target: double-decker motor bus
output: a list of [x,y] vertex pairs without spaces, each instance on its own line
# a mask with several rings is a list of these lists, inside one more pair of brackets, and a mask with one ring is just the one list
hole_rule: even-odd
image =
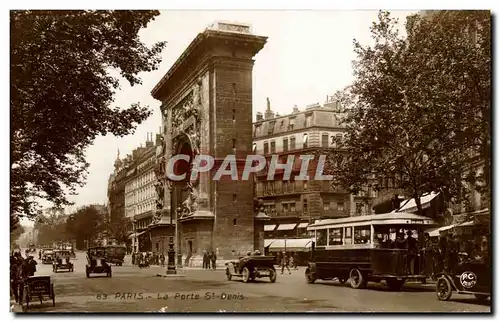
[[311,248],[311,258],[305,273],[306,281],[313,284],[316,279],[329,280],[337,278],[341,284],[349,281],[351,288],[364,288],[368,282],[378,282],[385,281],[388,287],[393,290],[399,290],[407,279],[416,279],[424,281],[432,273],[426,268],[432,259],[419,249],[423,242],[424,231],[437,226],[434,220],[430,218],[410,213],[393,213],[343,218],[318,220],[306,229],[314,232],[314,242]]

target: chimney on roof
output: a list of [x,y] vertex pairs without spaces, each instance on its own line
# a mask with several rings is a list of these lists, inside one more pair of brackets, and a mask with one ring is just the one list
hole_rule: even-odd
[[162,140],[163,138],[161,134],[156,134],[156,138],[155,143],[156,145],[160,145],[162,144]]
[[268,120],[266,119],[271,119],[275,117],[275,116],[271,109],[271,105],[269,97],[267,97],[267,108],[265,114],[265,119]]
[[297,105],[294,105],[293,109],[293,113],[298,113],[299,111],[299,109]]
[[263,120],[263,116],[262,112],[257,112],[256,115],[256,120],[259,121]]

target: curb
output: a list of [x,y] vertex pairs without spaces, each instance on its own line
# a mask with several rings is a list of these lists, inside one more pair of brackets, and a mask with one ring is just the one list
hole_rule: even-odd
[[24,311],[22,306],[20,304],[11,302],[10,305],[10,311],[13,313],[22,313]]

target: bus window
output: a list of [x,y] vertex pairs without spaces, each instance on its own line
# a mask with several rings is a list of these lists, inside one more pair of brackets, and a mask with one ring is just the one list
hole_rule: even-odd
[[316,230],[316,246],[326,246],[327,244],[327,231],[326,229],[322,229],[320,230]]
[[354,243],[357,244],[369,244],[371,239],[371,230],[370,226],[362,226],[358,227],[354,227]]
[[343,243],[342,238],[343,232],[343,228],[330,228],[329,231],[329,240],[328,245],[342,245]]
[[352,244],[352,227],[345,227],[345,238],[344,240],[345,244]]

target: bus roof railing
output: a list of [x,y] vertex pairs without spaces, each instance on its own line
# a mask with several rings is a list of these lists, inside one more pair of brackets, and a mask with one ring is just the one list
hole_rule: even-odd
[[339,225],[346,225],[353,224],[358,225],[362,223],[368,225],[374,224],[378,225],[391,224],[413,224],[434,225],[438,225],[432,218],[411,213],[406,213],[392,212],[390,213],[350,217],[333,219],[316,220],[314,223],[308,226],[307,230],[315,230],[319,228],[323,228],[324,226]]

